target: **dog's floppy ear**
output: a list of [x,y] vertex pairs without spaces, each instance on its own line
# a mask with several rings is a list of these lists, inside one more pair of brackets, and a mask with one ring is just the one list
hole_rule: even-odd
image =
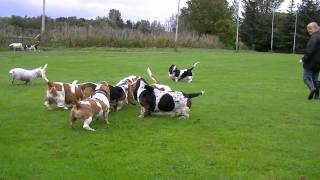
[[169,68],[169,72],[172,73],[176,68],[176,67],[173,63]]
[[149,85],[145,85],[145,89],[148,91],[152,91],[153,93],[154,89],[153,87]]

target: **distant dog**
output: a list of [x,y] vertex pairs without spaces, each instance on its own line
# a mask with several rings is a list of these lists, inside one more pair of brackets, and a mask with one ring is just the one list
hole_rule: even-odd
[[31,84],[32,81],[39,77],[43,78],[47,83],[48,81],[48,80],[46,76],[46,71],[47,65],[46,63],[43,67],[35,68],[37,69],[28,70],[21,68],[15,68],[10,70],[9,73],[11,75],[12,79],[12,85],[16,79],[17,80],[25,81],[26,84],[29,83]]
[[32,51],[36,52],[38,49],[38,45],[34,45],[28,44],[24,46],[24,50],[27,51]]
[[14,51],[21,50],[21,51],[24,50],[23,44],[21,43],[12,43],[9,45],[9,49]]
[[90,131],[95,131],[94,129],[90,127],[90,124],[94,118],[103,118],[108,126],[109,122],[108,117],[110,105],[109,102],[110,98],[110,94],[108,86],[108,84],[104,82],[98,86],[97,87],[91,98],[81,101],[76,101],[75,104],[71,110],[70,115],[70,124],[73,129],[75,123],[77,119],[82,118],[84,119],[83,128]]
[[134,98],[140,103],[141,110],[139,117],[142,118],[148,115],[167,115],[179,117],[181,119],[185,119],[189,117],[189,113],[191,106],[191,99],[204,94],[204,90],[198,93],[193,93],[189,94],[181,92],[175,91],[162,91],[158,89],[148,85],[148,83],[142,78],[132,85]]
[[147,71],[148,75],[152,80],[154,83],[150,85],[153,87],[163,91],[172,91],[171,87],[167,86],[169,85],[160,84],[158,80],[154,77],[152,72],[151,71],[149,67],[148,66]]
[[193,65],[194,66],[188,69],[183,69],[181,70],[177,69],[176,65],[174,64],[171,65],[169,69],[169,79],[170,77],[173,81],[177,82],[183,80],[185,80],[189,82],[189,83],[192,82],[193,74],[192,76],[192,71],[196,66],[199,62],[197,62]]

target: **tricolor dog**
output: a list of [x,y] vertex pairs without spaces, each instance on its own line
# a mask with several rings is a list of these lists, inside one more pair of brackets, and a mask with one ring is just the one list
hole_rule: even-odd
[[12,84],[13,84],[15,80],[25,81],[26,84],[29,83],[31,84],[32,81],[39,77],[44,79],[47,83],[48,81],[48,80],[46,76],[46,72],[47,64],[46,64],[42,67],[40,67],[35,69],[29,70],[21,68],[15,68],[10,70],[9,73],[11,75],[12,79]]
[[183,69],[181,70],[177,69],[176,65],[174,64],[171,65],[169,69],[169,78],[176,82],[183,80],[185,80],[190,83],[191,81],[192,83],[193,74],[192,76],[192,71],[196,66],[199,62],[197,62],[193,65],[194,66],[188,69]]
[[34,51],[34,52],[38,50],[38,45],[30,44],[28,44],[24,46],[24,50],[27,51]]
[[75,102],[75,101],[90,98],[92,94],[98,85],[99,84],[91,83],[87,83],[77,84],[77,80],[76,80],[71,83],[53,82],[47,82],[47,86],[46,97],[44,104],[48,109],[48,110],[52,110],[54,105],[56,105],[61,108],[68,109],[72,107]]
[[84,119],[83,128],[90,131],[95,131],[94,129],[90,127],[90,123],[91,123],[93,119],[102,118],[104,119],[107,125],[109,124],[108,117],[110,105],[109,103],[110,95],[110,94],[107,82],[103,82],[103,83],[97,86],[95,91],[92,96],[92,97],[85,100],[80,101],[76,101],[75,104],[71,110],[70,115],[70,124],[73,129],[75,123],[77,119],[82,118]]
[[150,85],[153,87],[163,91],[172,91],[171,87],[167,85],[161,84],[159,82],[153,75],[153,73],[152,73],[150,68],[148,66],[147,70],[148,76],[151,78],[154,83]]
[[163,91],[148,85],[148,83],[142,78],[132,85],[134,96],[135,99],[139,102],[141,109],[139,117],[142,118],[148,115],[167,115],[179,117],[181,119],[185,119],[189,117],[189,113],[191,106],[191,99],[204,94],[204,91],[197,93],[188,94],[186,93],[175,91]]
[[110,102],[111,106],[115,111],[119,111],[124,105],[129,103],[134,104],[134,100],[133,95],[131,88],[131,84],[136,82],[140,77],[141,76],[132,75],[122,79],[114,86],[109,85],[110,93]]
[[115,86],[109,85],[110,93],[110,103],[112,108],[116,111],[117,111],[121,110],[124,105],[129,103],[134,104],[134,100],[132,95],[133,95],[130,84],[128,85],[121,85]]

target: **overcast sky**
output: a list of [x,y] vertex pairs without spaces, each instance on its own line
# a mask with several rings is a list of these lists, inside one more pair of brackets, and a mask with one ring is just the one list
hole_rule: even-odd
[[[137,21],[143,19],[151,21],[156,20],[161,21],[163,24],[172,14],[177,12],[177,4],[178,0],[46,0],[46,12],[47,16],[55,18],[60,17],[76,16],[79,18],[81,17],[89,19],[94,19],[98,16],[102,17],[107,16],[110,9],[116,9],[120,10],[123,19],[126,20],[131,19],[129,20]],[[38,16],[42,14],[42,0],[0,0],[0,16],[9,16],[13,15],[26,16]],[[285,0],[284,5],[280,8],[284,11],[291,0]],[[180,0],[181,6],[186,6],[186,0]],[[296,0],[296,2],[301,2],[301,0]],[[232,2],[232,0],[227,1]]]

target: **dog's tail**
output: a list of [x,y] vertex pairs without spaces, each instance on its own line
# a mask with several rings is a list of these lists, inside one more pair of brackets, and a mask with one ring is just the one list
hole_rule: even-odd
[[153,83],[159,83],[159,81],[155,79],[155,78],[152,73],[149,67],[147,69],[148,74],[150,78],[151,79],[155,82]]
[[196,67],[199,62],[194,63],[193,66],[188,70],[192,70],[191,71]]
[[189,99],[196,97],[197,97],[204,94],[206,92],[204,91],[200,91],[202,92],[194,93],[183,93],[184,96]]

